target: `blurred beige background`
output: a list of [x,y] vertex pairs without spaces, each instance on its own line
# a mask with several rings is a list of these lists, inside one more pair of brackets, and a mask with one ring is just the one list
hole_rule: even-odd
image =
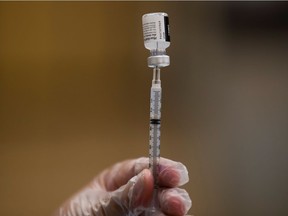
[[0,215],[22,216],[50,215],[56,207],[103,169],[118,161],[148,155],[149,96],[152,73],[145,63],[149,52],[143,47],[141,16],[148,12],[164,11],[170,15],[171,47],[167,50],[171,58],[171,65],[162,71],[163,95],[163,110],[161,155],[185,163],[189,170],[191,181],[185,186],[193,200],[193,206],[189,213],[198,216],[252,216],[288,215],[288,172],[288,82],[287,3],[274,3],[142,2],[61,2],[0,2]]

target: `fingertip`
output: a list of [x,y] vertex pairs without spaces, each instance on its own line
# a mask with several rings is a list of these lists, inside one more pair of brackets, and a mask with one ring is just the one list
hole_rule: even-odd
[[166,189],[161,192],[159,198],[160,202],[160,206],[162,210],[165,214],[176,216],[181,216],[186,214],[191,207],[192,206],[192,202],[188,194],[185,190],[179,188],[175,188],[173,189]]
[[141,204],[145,207],[147,207],[149,205],[153,195],[153,189],[154,183],[153,176],[150,170],[146,169],[144,170],[143,171],[144,186],[143,189],[142,202]]
[[185,214],[185,208],[183,204],[179,198],[175,197],[171,197],[167,202],[162,208],[163,211],[167,214],[177,216],[181,216]]
[[146,157],[141,157],[134,160],[134,174],[136,175],[143,171],[144,169],[148,169],[149,163],[148,158]]
[[178,186],[181,186],[187,183],[188,181],[189,183],[189,176],[188,171],[185,165],[179,162],[177,166],[177,169],[180,177],[179,179]]
[[181,163],[174,163],[173,166],[162,166],[162,170],[160,170],[159,177],[159,184],[166,187],[172,187],[181,186],[185,184],[189,181],[188,171],[186,167],[186,166]]
[[133,190],[133,196],[134,198],[133,207],[144,206],[144,207],[148,206],[152,197],[153,193],[153,177],[151,173],[148,169],[145,169],[137,175],[137,180]]
[[162,170],[159,174],[159,184],[163,187],[175,187],[179,184],[180,178],[180,176],[177,170],[166,168],[168,169]]

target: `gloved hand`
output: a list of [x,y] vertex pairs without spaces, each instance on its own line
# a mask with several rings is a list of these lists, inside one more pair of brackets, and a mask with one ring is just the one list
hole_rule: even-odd
[[[148,167],[148,158],[139,158],[118,163],[102,172],[89,184],[77,194],[61,206],[54,215],[57,216],[133,216],[144,215],[151,201],[153,192],[153,177]],[[159,187],[158,200],[159,198],[160,211],[159,215],[167,215],[180,216],[185,215],[190,208],[192,204],[188,194],[185,190],[177,187],[189,182],[188,173],[186,167],[181,163],[163,158],[160,158],[159,177],[158,181]]]

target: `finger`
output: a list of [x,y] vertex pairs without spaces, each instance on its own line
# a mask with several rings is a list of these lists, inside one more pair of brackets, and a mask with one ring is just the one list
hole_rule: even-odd
[[[141,159],[142,158],[136,159],[127,160],[118,163],[107,169],[98,175],[96,182],[100,184],[105,190],[109,191],[113,191],[124,185],[134,176],[141,172],[146,167],[142,166],[141,165],[141,169],[136,173],[135,172],[135,167],[137,163],[137,161]],[[146,165],[148,166],[148,162]]]
[[148,169],[144,169],[141,173],[137,175],[137,181],[133,189],[132,196],[130,197],[131,203],[131,207],[134,208],[141,206],[146,207],[147,207],[151,200],[152,199],[153,191],[154,184],[153,177],[151,173]]
[[181,186],[188,182],[189,180],[188,172],[186,167],[182,163],[173,161],[165,158],[160,158],[159,175],[159,181],[158,179],[159,186],[166,187],[176,187]]
[[[139,173],[144,169],[148,168],[149,160],[148,158],[143,157],[136,159],[128,160],[118,163],[101,173],[97,179],[97,182],[108,191],[112,191],[126,184],[131,178]],[[183,185],[189,181],[188,172],[186,168],[182,163],[173,161],[165,158],[161,157],[159,167],[159,179],[158,181],[160,186],[167,187],[175,187]]]
[[[159,186],[166,187],[176,187],[181,186],[187,183],[189,180],[188,172],[186,166],[179,162],[178,162],[168,159],[161,157],[159,161],[159,178],[158,180]],[[148,158],[139,158],[136,163],[135,168],[135,172],[138,173],[142,170],[148,166],[149,160]]]
[[126,160],[122,162],[120,162],[107,169],[98,175],[96,182],[100,185],[106,190],[109,191],[113,191],[124,185],[134,176],[138,174],[143,170],[147,168],[148,168],[148,158],[142,157],[141,158],[135,159]]
[[188,194],[184,189],[176,188],[171,188],[169,189],[165,189],[159,192],[159,199],[160,207],[163,212],[164,213],[168,215],[177,216],[181,216],[187,214],[188,210],[192,207],[192,202]]
[[[140,210],[144,211],[145,207],[147,207],[152,197],[153,191],[153,178],[149,170],[145,169],[140,173],[129,180],[127,184],[114,191],[110,193],[110,197],[109,201],[105,207],[105,211],[106,215],[127,215],[133,213],[132,215],[138,215]],[[137,214],[136,213],[137,210]]]

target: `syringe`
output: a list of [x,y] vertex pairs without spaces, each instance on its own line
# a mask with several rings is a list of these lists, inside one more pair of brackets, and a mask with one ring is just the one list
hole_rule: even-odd
[[149,166],[152,172],[154,180],[154,188],[152,201],[149,209],[145,214],[150,216],[156,215],[159,207],[158,198],[158,174],[159,170],[160,150],[160,134],[161,112],[161,95],[162,93],[160,75],[160,68],[170,65],[170,58],[166,54],[166,48],[169,47],[170,43],[169,25],[168,16],[166,13],[151,13],[143,15],[142,20],[143,24],[144,44],[146,48],[150,50],[151,55],[148,59],[148,66],[153,68],[153,76],[150,99],[150,119],[149,154]]
[[154,188],[152,201],[149,214],[147,215],[152,215],[156,212],[159,205],[157,201],[158,191],[158,172],[160,156],[160,137],[161,115],[161,93],[162,93],[160,77],[160,68],[156,66],[153,70],[153,77],[151,90],[150,101],[150,125],[149,148],[149,166],[153,175],[154,181]]

